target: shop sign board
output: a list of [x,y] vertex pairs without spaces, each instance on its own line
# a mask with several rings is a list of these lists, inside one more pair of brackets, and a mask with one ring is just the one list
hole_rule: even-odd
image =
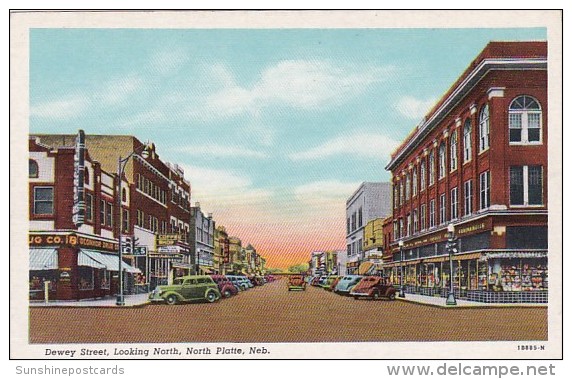
[[77,226],[84,224],[85,212],[84,185],[85,149],[85,135],[83,130],[79,130],[78,135],[76,139],[74,159],[74,174],[73,178],[74,188],[74,192],[72,214],[73,223]]
[[175,253],[179,253],[180,251],[180,246],[168,245],[166,246],[160,246],[157,248],[157,252],[162,253],[170,254]]
[[177,243],[180,239],[180,235],[178,234],[160,234],[158,235],[157,236],[157,246],[163,246],[176,245]]
[[[465,235],[468,235],[491,229],[492,227],[492,221],[490,218],[486,220],[479,220],[475,222],[469,223],[465,225],[457,226],[455,230],[455,234],[457,237]],[[404,242],[404,248],[406,249],[413,248],[424,245],[434,243],[442,242],[447,240],[448,234],[446,230],[443,230],[431,235],[426,236],[410,241]]]
[[29,234],[29,246],[45,246],[68,245],[86,248],[110,251],[117,251],[119,247],[118,243],[80,236],[72,233],[70,234]]
[[135,256],[146,256],[147,254],[147,247],[145,246],[136,246],[138,247],[134,247],[133,254]]

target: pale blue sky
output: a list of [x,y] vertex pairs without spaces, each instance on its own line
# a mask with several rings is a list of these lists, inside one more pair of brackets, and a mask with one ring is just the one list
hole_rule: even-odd
[[393,148],[405,137],[490,40],[545,40],[547,31],[539,29],[329,29],[220,30],[98,29],[32,29],[30,37],[30,131],[37,133],[76,133],[80,127],[90,134],[132,134],[143,140],[155,141],[161,158],[183,165],[193,185],[193,201],[205,202],[207,210],[228,215],[245,211],[233,208],[235,203],[264,209],[270,204],[283,204],[276,217],[265,221],[280,223],[279,215],[300,215],[300,208],[289,206],[304,199],[315,198],[305,209],[326,199],[343,203],[361,181],[387,181],[389,176],[384,167]]

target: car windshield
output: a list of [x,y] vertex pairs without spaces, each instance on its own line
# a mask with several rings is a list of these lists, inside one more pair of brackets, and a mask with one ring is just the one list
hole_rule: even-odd
[[176,278],[178,279],[174,279],[173,284],[176,285],[182,285],[184,280],[180,278]]

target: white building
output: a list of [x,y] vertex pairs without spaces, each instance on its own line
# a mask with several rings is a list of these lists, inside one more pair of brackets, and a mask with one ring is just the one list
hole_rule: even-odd
[[363,247],[364,226],[371,220],[381,217],[386,217],[391,214],[391,184],[382,182],[364,182],[358,188],[346,201],[346,264],[347,274],[351,274],[357,271],[360,263],[364,260],[362,245]]
[[210,212],[207,216],[201,211],[200,203],[196,202],[194,207],[191,208],[191,225],[190,238],[192,254],[194,261],[195,268],[198,273],[206,274],[214,272],[214,235],[215,223]]

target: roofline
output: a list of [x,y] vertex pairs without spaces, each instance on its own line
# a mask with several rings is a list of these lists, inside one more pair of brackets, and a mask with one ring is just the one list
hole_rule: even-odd
[[463,99],[467,91],[471,89],[492,70],[514,70],[518,69],[531,70],[546,70],[547,66],[547,58],[489,58],[481,61],[479,65],[468,74],[432,114],[429,118],[420,123],[416,132],[410,140],[403,146],[399,150],[390,160],[385,167],[386,170],[392,170],[401,162],[406,154],[419,145],[423,138],[436,127],[439,122]]

